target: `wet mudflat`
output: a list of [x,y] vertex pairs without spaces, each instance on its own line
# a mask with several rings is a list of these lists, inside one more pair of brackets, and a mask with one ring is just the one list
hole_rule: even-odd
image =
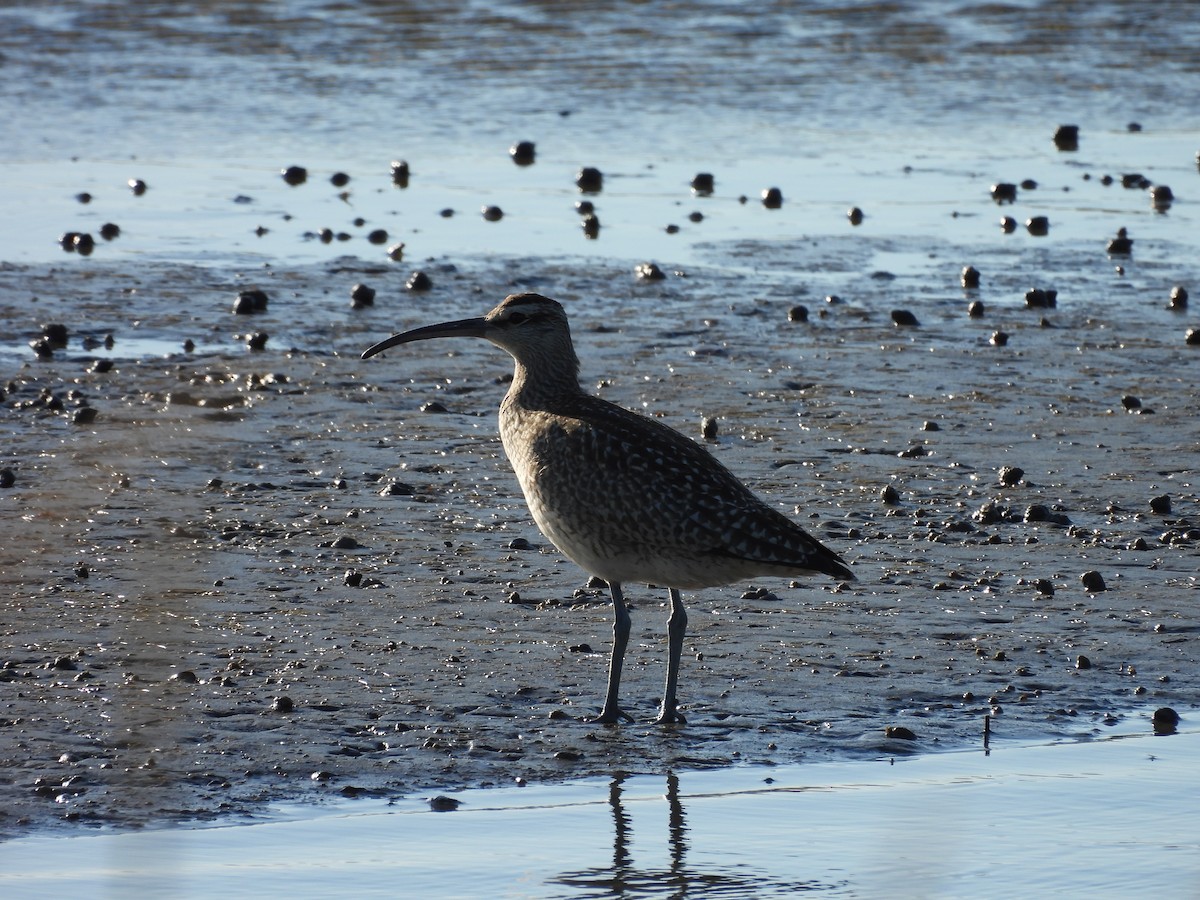
[[[1197,285],[1195,122],[1164,114],[1131,131],[1126,110],[1102,93],[1085,108],[1079,151],[1060,151],[1051,140],[1062,116],[1024,111],[1019,134],[1000,125],[1005,108],[974,107],[970,129],[923,132],[953,96],[866,121],[841,157],[843,99],[801,121],[787,90],[781,115],[814,128],[804,153],[782,127],[749,144],[726,84],[712,123],[713,148],[697,149],[673,111],[628,125],[629,141],[595,144],[596,129],[629,117],[597,103],[562,117],[555,77],[526,86],[497,65],[497,96],[545,102],[473,133],[467,116],[410,121],[403,142],[413,181],[400,187],[389,172],[396,134],[346,146],[333,122],[259,145],[179,106],[159,111],[221,157],[179,151],[186,137],[150,134],[140,112],[164,100],[136,84],[117,152],[70,161],[71,134],[34,115],[52,159],[18,147],[7,171],[27,217],[0,265],[0,357],[5,435],[0,582],[4,587],[0,833],[10,836],[55,825],[136,827],[261,814],[269,801],[385,796],[626,772],[647,773],[960,748],[980,742],[985,715],[1002,739],[1092,737],[1169,705],[1187,716],[1199,695],[1195,606],[1200,540],[1195,315],[1170,300],[1173,287]],[[393,330],[481,313],[511,290],[539,290],[568,307],[587,386],[701,439],[701,419],[715,419],[714,455],[850,561],[858,584],[766,582],[692,594],[681,694],[689,725],[596,727],[612,627],[606,594],[535,532],[499,444],[494,417],[511,363],[490,346],[429,344],[361,362],[360,350]],[[665,591],[627,586],[635,620],[624,693],[638,719],[651,719],[663,677]],[[1153,98],[1192,75],[1168,54],[1155,75],[1136,66],[1154,35],[1133,41],[1129,91]],[[589,240],[575,210],[577,169],[594,163],[611,175],[594,201],[602,229]],[[221,108],[197,68],[214,50],[185,53],[180,93],[200,108]],[[61,22],[25,13],[30,35],[73,43],[90,25],[60,10]],[[377,113],[383,100],[339,83],[340,117]],[[548,135],[529,169],[514,167],[506,148],[532,131]],[[1121,176],[1135,172],[1178,195],[1167,210]],[[97,234],[90,256],[55,243],[63,231]],[[162,66],[179,36],[139,33]],[[1112,34],[1126,6],[1099,4],[1097,34]],[[240,316],[233,304],[248,289],[267,294],[267,308]],[[101,118],[78,110],[78,142],[104,132]],[[705,169],[717,175],[713,197],[694,195],[688,181]],[[249,123],[264,110],[231,95],[232,122]],[[879,85],[859,93],[878,113],[897,97]],[[303,157],[311,178],[292,188],[278,174]],[[1135,239],[1130,254],[1109,254],[1107,244],[1123,226]],[[309,52],[313,32],[295,23],[279,32]],[[254,71],[286,77],[280,60],[252,56]],[[306,95],[280,93],[279,127]],[[812,77],[831,78],[839,56],[827,49]],[[1078,37],[1079,68],[1106,46]],[[1016,202],[996,204],[991,187],[1017,183]],[[764,209],[758,191],[780,185],[783,206]],[[351,305],[356,283],[377,291],[372,306]],[[637,278],[635,265],[655,261],[667,278]],[[1032,65],[1032,49],[1018,42],[1010,64]],[[14,66],[32,65],[35,51],[8,49]],[[868,69],[897,62],[889,53],[861,57]],[[67,338],[34,351],[56,323]],[[935,22],[938,3],[904,7]],[[979,288],[961,286],[966,265],[980,271]],[[1040,215],[1051,223],[1043,237],[1024,224]],[[98,229],[111,219],[122,232],[107,242]],[[738,38],[703,32],[726,51]],[[407,287],[419,269],[432,289]],[[635,53],[612,33],[613,53]]]

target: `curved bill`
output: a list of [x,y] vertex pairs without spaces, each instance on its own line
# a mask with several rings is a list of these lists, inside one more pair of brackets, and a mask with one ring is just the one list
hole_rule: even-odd
[[480,317],[425,326],[393,335],[371,346],[362,353],[361,358],[365,360],[397,345],[428,339],[446,337],[485,337],[487,320]]

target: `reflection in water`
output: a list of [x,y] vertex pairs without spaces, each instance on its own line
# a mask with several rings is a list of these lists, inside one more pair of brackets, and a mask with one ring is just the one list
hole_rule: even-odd
[[[755,897],[790,896],[797,892],[828,891],[846,888],[845,883],[825,883],[813,880],[782,880],[764,870],[735,862],[726,864],[706,863],[688,865],[688,830],[677,775],[669,773],[666,777],[667,827],[667,863],[642,867],[637,864],[631,847],[634,837],[631,817],[623,797],[623,786],[629,774],[619,772],[613,778],[608,792],[613,821],[613,850],[611,864],[562,874],[550,882],[573,890],[556,896],[605,898],[690,897]],[[728,858],[728,847],[722,847],[722,857]]]

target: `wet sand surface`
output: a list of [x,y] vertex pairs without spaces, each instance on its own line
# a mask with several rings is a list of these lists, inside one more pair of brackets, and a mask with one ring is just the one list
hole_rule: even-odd
[[[380,95],[345,83],[357,66],[339,54],[379,24],[372,4],[349,5],[364,21],[323,31],[339,49],[309,44],[330,12],[297,4],[296,21],[270,23],[289,51],[245,63],[288,83],[277,110],[232,97],[229,133],[188,110],[222,108],[210,93],[233,77],[225,49],[187,46],[171,75],[185,85],[173,111],[151,88],[181,40],[171,29],[137,26],[146,80],[95,85],[108,104],[127,98],[112,154],[95,150],[105,120],[80,99],[46,99],[13,149],[6,185],[24,206],[0,267],[0,364],[4,433],[0,563],[0,835],[67,825],[135,827],[260,814],[267,804],[674,770],[929,751],[978,743],[988,715],[998,739],[1084,738],[1167,705],[1188,716],[1200,695],[1196,613],[1199,528],[1195,313],[1167,308],[1172,286],[1198,286],[1196,121],[1164,112],[1140,134],[1108,93],[1043,85],[1034,99],[1090,100],[1077,154],[1054,149],[1058,110],[1025,114],[1029,134],[1004,136],[1005,100],[963,114],[979,128],[937,130],[947,108],[988,99],[982,72],[906,112],[891,105],[909,88],[863,86],[862,140],[837,157],[839,100],[812,113],[813,149],[792,153],[803,98],[781,87],[778,129],[747,148],[738,92],[697,62],[696,85],[714,91],[711,152],[691,146],[678,109],[663,110],[665,137],[644,118],[596,148],[586,143],[646,98],[652,115],[667,89],[654,81],[613,100],[600,76],[570,95],[562,72],[525,86],[493,58],[474,83],[427,71],[451,93],[494,80],[498,116],[487,118],[485,93],[454,115],[407,122],[414,184],[398,189],[371,134],[340,145],[338,128],[381,107]],[[424,344],[361,362],[360,350],[396,329],[481,313],[517,289],[550,294],[567,306],[588,387],[699,438],[701,417],[717,419],[713,454],[848,560],[859,583],[769,581],[690,594],[681,695],[686,727],[587,725],[601,702],[612,622],[606,593],[536,533],[497,439],[495,414],[512,364],[502,352],[475,342]],[[622,694],[640,722],[654,717],[665,654],[665,591],[627,585],[635,623]],[[4,11],[32,43],[5,47],[6,64],[25,74],[44,55],[98,33],[115,42],[128,26],[18,6]],[[822,68],[734,55],[739,7],[723,25],[693,13],[700,50],[719,48],[738,80],[775,71],[789,84],[829,84],[841,52],[822,42]],[[1196,78],[1165,44],[1156,75],[1139,65],[1155,36],[1140,33],[1118,67],[1134,103],[1163,103]],[[340,76],[327,87],[346,103],[307,132],[288,118],[314,97],[287,80],[307,54]],[[1116,76],[1087,68],[1137,5],[1101,4],[1066,70],[1098,79]],[[572,208],[574,169],[589,163],[620,174],[594,199],[605,230],[587,242]],[[84,258],[55,247],[61,230],[93,230],[115,215],[123,234]],[[537,126],[555,137],[526,178],[506,157],[507,143]],[[240,33],[226,4],[183,4],[208,41]],[[648,48],[593,9],[612,69]],[[919,74],[929,61],[885,48],[861,51],[863,71]],[[1119,178],[1138,169],[1179,196],[1165,212]],[[897,4],[890,16],[926,26],[962,20],[935,4]],[[939,46],[960,66],[971,55],[943,29],[910,33],[908,48]],[[308,185],[292,190],[277,175],[305,152],[321,165]],[[67,326],[68,343],[41,359],[30,348],[48,322]],[[399,264],[362,236],[377,223],[408,246]],[[513,38],[513,22],[445,25],[489,35],[484,51]],[[270,295],[264,313],[235,316],[233,300],[247,288]],[[686,181],[705,167],[717,172],[717,196],[693,198]],[[989,186],[1029,176],[1016,204],[996,206]],[[1022,41],[1003,59],[1019,71],[1034,65],[1038,42]],[[1007,17],[1039,35],[1053,3]],[[348,198],[326,182],[341,158],[355,175]],[[1136,239],[1129,257],[1104,252],[1119,226]],[[1026,308],[1030,287],[1058,290],[1054,308]],[[494,224],[477,215],[481,199],[519,211]],[[669,277],[652,283],[634,277],[634,263],[655,260]],[[757,190],[781,183],[784,209],[764,211]],[[148,134],[149,109],[180,127],[172,137]],[[351,309],[354,283],[377,289],[373,307]],[[326,246],[311,235],[326,224],[353,236]],[[263,114],[268,160],[245,132]],[[414,268],[430,274],[431,292],[405,289]],[[122,183],[142,171],[151,189],[136,199]],[[1048,214],[1050,235],[1030,236],[1023,222]],[[56,104],[76,113],[77,127],[55,128]],[[1196,33],[1196,14],[1180,5],[1179,34]],[[811,27],[774,12],[776,34]],[[557,115],[566,96],[596,118]],[[983,273],[978,290],[960,286],[964,265]],[[868,213],[858,229],[845,220],[854,202]],[[541,49],[547,33],[530,25],[521,35]],[[841,36],[862,35],[855,5]],[[911,311],[919,325],[894,326],[895,309]],[[1001,214],[1022,222],[1011,236],[996,227]],[[911,728],[915,742],[887,736],[888,726]],[[555,17],[540,7],[515,5],[528,18]],[[12,104],[37,86],[18,78]]]

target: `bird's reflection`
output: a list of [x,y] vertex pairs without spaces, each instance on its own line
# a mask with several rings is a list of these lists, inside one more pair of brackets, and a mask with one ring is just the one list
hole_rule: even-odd
[[634,858],[632,821],[624,795],[625,782],[631,777],[626,773],[616,773],[610,783],[608,800],[613,822],[613,848],[611,864],[565,873],[552,880],[551,884],[573,889],[556,896],[566,897],[613,898],[651,897],[682,898],[693,896],[716,897],[748,897],[790,896],[799,891],[827,890],[838,885],[818,882],[780,878],[778,873],[765,872],[739,859],[735,840],[721,850],[728,850],[728,861],[691,865],[687,861],[689,846],[686,816],[680,793],[680,779],[674,772],[666,775],[667,837],[668,863],[664,866],[639,866]]

